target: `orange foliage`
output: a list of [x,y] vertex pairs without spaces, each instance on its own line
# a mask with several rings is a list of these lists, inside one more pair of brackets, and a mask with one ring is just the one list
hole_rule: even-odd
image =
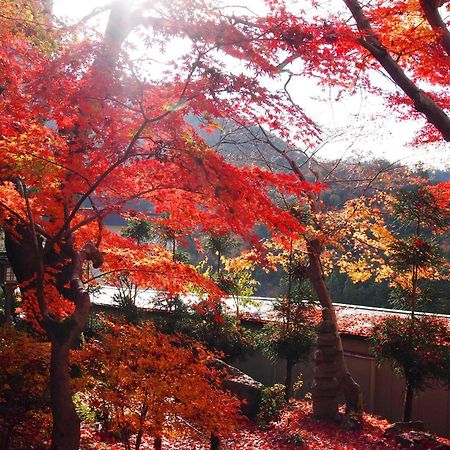
[[87,400],[93,409],[103,414],[104,424],[108,426],[110,431],[117,432],[122,441],[127,441],[134,435],[149,435],[154,437],[177,436],[201,432],[206,434],[227,435],[235,429],[239,402],[220,388],[220,373],[211,367],[217,356],[209,352],[199,344],[160,334],[149,324],[139,326],[110,324],[107,331],[99,336],[100,340],[89,344],[78,355],[82,360],[84,369],[89,377],[88,383]]

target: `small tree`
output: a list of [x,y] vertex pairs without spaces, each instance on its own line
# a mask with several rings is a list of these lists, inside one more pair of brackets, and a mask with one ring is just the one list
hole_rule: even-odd
[[235,236],[225,233],[211,233],[206,238],[204,243],[205,247],[212,255],[213,260],[212,264],[214,268],[214,278],[219,281],[223,275],[223,257],[229,256],[239,248],[239,242]]
[[224,267],[219,280],[219,285],[230,297],[233,301],[235,308],[235,316],[239,325],[241,314],[241,308],[255,303],[249,298],[254,294],[255,290],[259,283],[253,277],[253,273],[255,269],[254,256],[252,252],[245,252],[234,258],[230,258],[222,257]]
[[222,309],[221,305],[207,301],[203,301],[198,304],[189,311],[180,322],[178,331],[200,342],[210,350],[222,352],[226,360],[244,356],[252,352],[255,346],[254,339],[254,334],[249,330],[241,326],[235,318]]
[[412,417],[413,394],[425,389],[431,380],[438,380],[450,384],[450,329],[443,322],[431,317],[425,316],[412,318],[401,318],[395,317],[386,319],[380,324],[374,327],[370,339],[371,348],[378,362],[390,362],[395,372],[405,380],[406,386],[403,420],[410,421]]
[[285,392],[286,401],[293,396],[293,369],[297,363],[307,360],[310,355],[316,336],[315,328],[308,314],[304,305],[298,303],[290,302],[286,299],[282,299],[276,306],[279,321],[273,322],[265,326],[261,334],[261,343],[263,347],[263,351],[270,360],[275,361],[282,359],[286,361]]
[[364,280],[375,274],[375,281],[388,279],[391,289],[390,299],[395,305],[409,310],[409,319],[389,319],[374,328],[372,340],[375,355],[380,360],[390,361],[395,371],[405,379],[406,385],[404,412],[404,420],[411,420],[414,392],[424,389],[429,378],[443,378],[436,375],[435,356],[443,351],[439,345],[447,332],[430,319],[417,317],[417,310],[425,304],[436,299],[436,292],[429,288],[434,281],[447,279],[448,264],[442,254],[439,242],[448,230],[449,216],[448,201],[442,204],[429,187],[416,187],[406,191],[399,191],[396,196],[383,195],[369,206],[363,205],[359,200],[351,203],[349,211],[355,220],[347,231],[355,245],[357,256],[344,254],[339,263],[354,281]]
[[101,341],[91,342],[83,352],[80,359],[84,361],[84,369],[90,378],[87,393],[90,404],[103,417],[105,425],[119,437],[126,449],[139,449],[144,435],[148,434],[154,438],[154,449],[161,449],[163,437],[169,428],[172,432],[190,432],[192,425],[208,435],[218,436],[229,433],[233,429],[236,422],[239,403],[230,395],[219,388],[220,373],[208,365],[216,357],[202,346],[174,337],[168,337],[155,331],[153,325],[147,324],[140,326],[111,324],[109,331],[100,335]]
[[427,288],[427,281],[435,280],[443,277],[443,269],[446,264],[435,236],[443,236],[450,224],[450,215],[448,210],[440,207],[432,193],[425,188],[415,190],[399,192],[393,202],[393,217],[400,226],[402,234],[391,242],[388,246],[388,251],[391,256],[393,275],[395,276],[394,289],[391,296],[394,301],[399,302],[401,306],[407,306],[411,311],[411,317],[414,318],[417,307],[434,299]]
[[286,294],[274,304],[277,319],[263,328],[261,335],[261,344],[267,357],[273,361],[286,360],[285,396],[286,400],[292,397],[293,379],[293,369],[296,363],[306,360],[309,356],[316,337],[315,328],[311,314],[311,303],[314,297],[307,278],[306,268],[302,253],[297,251],[291,243],[290,249],[283,254],[280,260],[285,274]]

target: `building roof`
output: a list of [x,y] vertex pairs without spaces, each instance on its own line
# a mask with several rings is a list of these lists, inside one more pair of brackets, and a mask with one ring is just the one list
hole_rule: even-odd
[[[341,334],[342,333],[354,336],[365,337],[369,335],[372,327],[386,317],[407,317],[411,311],[405,311],[381,308],[369,307],[360,305],[334,304]],[[247,321],[263,323],[276,320],[276,315],[273,306],[275,299],[267,297],[249,297],[241,300],[240,311],[241,318]],[[160,301],[165,294],[154,290],[148,289],[138,291],[136,302],[138,308],[149,311],[162,311],[167,310]],[[102,286],[92,294],[92,303],[101,306],[119,306],[113,297],[118,294],[118,289],[111,286]],[[199,296],[192,294],[182,295],[183,301],[190,306],[199,302]],[[223,303],[231,314],[236,310],[235,299],[230,297],[223,299]],[[447,322],[450,328],[450,315],[431,314],[435,317],[438,317]],[[320,308],[316,308],[313,316],[318,323],[321,317]],[[420,315],[430,315],[425,313],[416,313]]]

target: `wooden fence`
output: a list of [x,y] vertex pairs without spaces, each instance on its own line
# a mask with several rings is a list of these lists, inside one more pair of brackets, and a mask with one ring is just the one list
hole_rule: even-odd
[[[360,337],[342,335],[346,360],[351,373],[361,386],[363,393],[366,411],[382,416],[392,422],[398,421],[402,418],[405,384],[391,369],[388,365],[378,367],[371,353],[366,340]],[[442,386],[435,385],[414,397],[413,420],[422,420],[429,431],[444,437],[450,437],[450,390]],[[283,362],[273,364],[260,353],[243,360],[237,360],[233,363],[243,371],[266,385],[271,385],[275,383],[283,383],[285,374],[285,366]],[[301,395],[310,390],[313,375],[311,362],[297,365],[295,378],[301,373],[304,384]]]

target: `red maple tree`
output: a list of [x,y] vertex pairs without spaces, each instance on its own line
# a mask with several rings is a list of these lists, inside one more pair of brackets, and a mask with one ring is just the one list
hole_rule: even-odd
[[[79,421],[72,404],[68,370],[68,352],[87,321],[91,301],[82,280],[84,262],[91,261],[96,268],[106,262],[110,271],[133,268],[132,273],[146,273],[145,284],[161,289],[186,290],[191,279],[208,290],[215,290],[189,269],[170,261],[169,255],[154,246],[142,255],[130,240],[106,235],[101,222],[107,215],[135,209],[137,218],[141,214],[134,201],[147,201],[165,227],[188,232],[197,228],[215,232],[234,232],[249,238],[257,221],[291,236],[303,231],[297,220],[275,206],[269,194],[273,187],[298,197],[312,188],[303,176],[280,175],[259,170],[234,167],[207,144],[184,118],[189,113],[201,118],[206,128],[217,127],[217,118],[236,119],[245,124],[257,123],[277,130],[284,138],[301,138],[305,145],[317,141],[319,130],[285,92],[272,92],[265,87],[264,79],[276,77],[294,59],[302,57],[308,69],[306,75],[326,77],[330,83],[346,85],[363,69],[357,41],[373,54],[379,43],[356,13],[361,37],[339,17],[307,20],[287,12],[281,1],[268,1],[271,12],[266,18],[232,16],[206,0],[140,2],[137,6],[114,0],[103,36],[84,28],[84,22],[71,27],[52,20],[50,1],[1,1],[0,25],[0,68],[2,75],[0,111],[1,160],[0,165],[0,225],[5,229],[7,252],[17,278],[28,314],[47,334],[51,342],[51,386],[53,413],[53,448],[75,449],[79,446]],[[125,49],[127,36],[137,29],[148,53],[181,39],[189,44],[185,53],[162,74],[151,64],[145,72]],[[421,91],[409,94],[394,74],[390,74],[442,135],[448,140],[448,118],[439,104],[445,104],[445,93],[433,94],[435,101]],[[432,34],[433,70],[441,74],[444,60],[438,46],[447,41],[442,25],[431,19],[432,9],[429,13]],[[408,23],[397,33],[388,22],[378,23],[383,4],[376,4],[370,17],[383,41],[394,35],[397,40],[391,51],[399,46],[396,36],[409,29]],[[427,52],[419,49],[424,65],[409,57],[400,61],[417,77],[438,85],[443,80],[413,68],[431,67]],[[225,61],[244,61],[245,69],[237,70]],[[396,105],[406,102],[403,97],[390,97]],[[311,242],[311,254],[320,252]],[[410,7],[410,1],[394,3]]]

